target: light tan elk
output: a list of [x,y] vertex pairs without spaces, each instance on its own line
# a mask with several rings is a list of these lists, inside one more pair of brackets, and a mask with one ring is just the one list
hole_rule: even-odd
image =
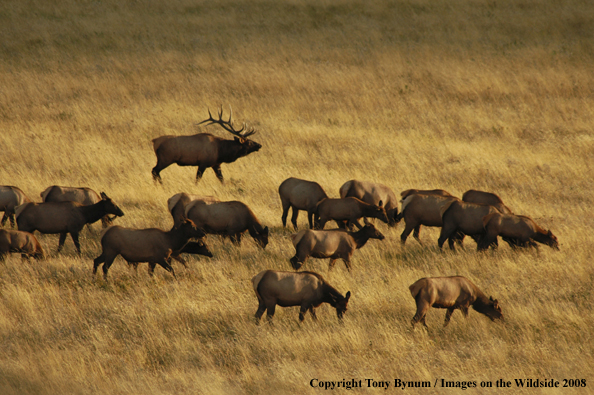
[[98,221],[99,219],[108,214],[119,216],[125,215],[120,208],[103,191],[101,194],[102,199],[98,203],[86,206],[76,202],[59,202],[37,203],[28,203],[19,207],[16,214],[16,218],[18,229],[32,233],[36,230],[41,233],[50,234],[60,233],[58,249],[60,253],[67,235],[69,232],[74,243],[79,255],[81,254],[80,244],[78,236],[84,225]]
[[427,312],[431,307],[447,309],[445,318],[444,327],[448,325],[452,314],[456,309],[460,309],[466,318],[468,315],[468,310],[471,305],[477,312],[485,315],[493,321],[497,319],[503,320],[503,316],[501,308],[497,300],[487,297],[478,287],[465,277],[459,276],[454,276],[450,277],[443,277],[421,278],[409,287],[412,296],[415,300],[417,309],[416,313],[412,319],[413,329],[416,323],[420,322],[427,328],[425,321],[425,317]]
[[196,182],[198,182],[207,168],[212,168],[219,180],[223,183],[223,175],[220,167],[222,163],[231,163],[242,157],[258,150],[263,146],[247,138],[256,132],[252,129],[245,131],[245,125],[237,131],[233,125],[231,112],[228,121],[222,120],[223,112],[221,107],[218,119],[214,119],[209,111],[209,118],[199,123],[200,124],[208,122],[207,125],[218,124],[224,129],[236,137],[232,140],[223,139],[208,133],[201,133],[190,136],[181,136],[165,135],[152,140],[155,153],[157,157],[157,164],[152,170],[153,178],[162,183],[160,172],[167,167],[174,163],[180,166],[198,166]]
[[308,257],[321,258],[330,258],[329,269],[333,267],[336,260],[340,258],[344,261],[346,267],[350,271],[351,267],[350,260],[355,250],[364,246],[369,239],[376,239],[383,240],[385,237],[371,224],[367,224],[360,230],[356,232],[350,232],[341,229],[325,230],[303,230],[292,236],[292,242],[296,250],[295,256],[290,259],[290,263],[295,270],[300,269]]
[[31,202],[31,201],[20,188],[13,186],[0,186],[0,211],[5,212],[1,220],[1,226],[5,226],[4,225],[9,218],[13,228],[15,225],[15,208],[25,203]]
[[279,187],[279,193],[283,210],[282,219],[283,227],[285,227],[289,209],[292,208],[292,214],[291,221],[296,231],[298,227],[297,220],[300,209],[306,211],[310,229],[314,228],[314,217],[317,204],[322,200],[328,198],[327,194],[319,184],[314,182],[291,177],[283,181]]
[[[457,200],[448,206],[442,209],[442,219],[443,223],[440,235],[438,241],[439,248],[441,248],[446,240],[461,234],[471,236],[478,244],[485,234],[485,230],[483,224],[483,217],[489,214],[500,212],[493,206],[470,203]],[[453,249],[453,244],[450,242],[450,248]]]
[[205,233],[201,230],[190,220],[186,219],[177,227],[167,231],[155,228],[143,229],[135,229],[113,226],[107,229],[101,239],[102,253],[94,261],[93,274],[96,274],[98,267],[103,264],[103,274],[106,281],[108,271],[115,258],[120,254],[128,263],[137,267],[138,262],[149,262],[149,274],[152,275],[157,264],[164,268],[175,277],[175,273],[170,263],[170,258],[179,256],[183,248],[191,238],[205,237]]
[[501,213],[508,214],[513,214],[511,210],[504,204],[501,198],[497,195],[493,193],[475,190],[468,190],[463,194],[462,199],[463,201],[471,203],[482,204],[490,205],[496,207]]
[[339,192],[341,198],[352,197],[357,198],[366,203],[374,205],[378,205],[382,202],[388,218],[388,224],[391,228],[397,224],[396,218],[398,214],[398,199],[392,190],[388,187],[382,184],[367,181],[351,180],[343,184],[340,188]]
[[336,309],[337,318],[342,319],[347,309],[351,294],[349,290],[343,298],[341,293],[325,281],[321,275],[313,272],[289,272],[266,270],[261,272],[252,278],[253,287],[259,302],[259,307],[255,314],[256,322],[260,320],[266,310],[269,322],[273,318],[276,305],[283,307],[300,306],[299,319],[302,323],[308,310],[314,319],[317,319],[314,309],[323,303],[327,303]]
[[209,204],[219,202],[218,198],[211,196],[206,196],[183,193],[178,193],[168,199],[167,203],[168,205],[168,209],[172,216],[174,221],[174,226],[178,226],[181,222],[186,216],[186,207],[192,202],[200,202],[205,204]]
[[[43,202],[55,202],[72,201],[80,203],[83,205],[91,205],[97,203],[101,200],[101,196],[98,193],[91,189],[86,187],[66,187],[54,185],[47,188],[40,194]],[[113,219],[107,215],[101,218],[102,226],[104,228],[112,224]]]
[[32,233],[16,230],[0,230],[0,261],[3,261],[8,253],[21,253],[23,258],[27,258],[32,257],[36,259],[40,259],[44,258],[45,254],[37,238]]
[[508,239],[515,240],[515,243],[509,243],[512,248],[517,247],[528,247],[532,246],[537,247],[533,241],[547,245],[554,249],[559,250],[559,244],[555,235],[549,230],[545,230],[538,225],[530,218],[526,216],[518,216],[511,214],[493,213],[484,217],[482,221],[486,232],[486,236],[481,241],[478,246],[478,250],[485,250],[492,244],[496,243],[497,236],[501,236],[504,240]]
[[360,229],[363,228],[357,220],[363,217],[373,218],[377,218],[388,224],[388,218],[382,202],[380,201],[378,205],[366,203],[354,197],[348,197],[343,199],[332,199],[330,198],[322,200],[316,207],[316,218],[315,229],[324,229],[325,225],[328,221],[333,220],[341,227],[345,227],[352,223]]
[[268,227],[263,227],[249,207],[245,204],[239,201],[229,201],[227,202],[215,202],[207,205],[199,202],[192,202],[186,208],[186,214],[188,218],[195,222],[196,226],[203,230],[208,234],[216,234],[230,237],[231,241],[237,244],[241,243],[241,236],[246,230],[261,248],[265,248],[268,243],[269,230]]

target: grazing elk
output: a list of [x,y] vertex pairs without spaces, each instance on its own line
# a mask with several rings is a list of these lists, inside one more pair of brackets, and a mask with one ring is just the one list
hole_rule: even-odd
[[299,321],[303,321],[308,310],[314,319],[318,320],[314,309],[323,303],[327,303],[336,309],[337,317],[341,320],[347,309],[349,300],[351,295],[350,291],[344,296],[325,281],[321,275],[313,272],[289,272],[266,270],[261,272],[252,278],[253,287],[259,302],[259,306],[255,316],[257,323],[267,309],[267,317],[270,323],[274,315],[276,305],[283,307],[300,306]]
[[[72,201],[80,203],[83,205],[91,205],[97,203],[101,200],[101,196],[98,193],[91,189],[86,187],[64,187],[55,185],[47,188],[40,194],[43,202],[55,202]],[[101,218],[102,225],[103,229],[112,224],[113,219],[107,215]],[[90,224],[87,225],[90,230]]]
[[167,200],[168,209],[172,216],[174,221],[174,227],[179,225],[186,216],[186,208],[190,203],[195,201],[200,202],[205,204],[209,204],[219,202],[218,198],[211,196],[206,196],[196,195],[184,193],[178,193]]
[[295,270],[300,269],[308,257],[321,258],[330,258],[329,269],[333,267],[337,259],[341,258],[349,271],[351,270],[350,259],[355,250],[364,246],[369,239],[376,239],[383,240],[385,237],[371,224],[367,224],[360,230],[356,232],[350,232],[341,229],[325,230],[303,230],[297,233],[292,236],[292,242],[296,250],[295,256],[290,259],[290,263]]
[[493,300],[492,297],[488,298],[478,287],[465,277],[461,276],[453,276],[449,277],[439,277],[423,278],[418,280],[408,288],[416,302],[417,311],[411,321],[414,329],[415,324],[420,322],[428,329],[425,320],[426,314],[430,307],[447,309],[445,318],[444,327],[448,325],[452,314],[456,309],[460,309],[466,318],[468,315],[468,310],[471,305],[477,312],[485,315],[493,321],[497,319],[503,320],[503,316],[501,308],[497,300]]
[[[471,203],[456,200],[450,206],[442,208],[442,220],[443,224],[438,241],[439,248],[441,248],[446,240],[454,236],[461,234],[470,236],[478,243],[483,238],[485,231],[482,220],[486,215],[499,212],[494,206]],[[450,242],[450,248],[453,249],[453,244]]]
[[8,253],[21,253],[23,258],[27,258],[32,257],[36,259],[40,259],[44,258],[45,254],[37,238],[32,233],[16,230],[0,230],[0,261],[3,261]]
[[366,203],[354,197],[349,197],[342,199],[332,199],[328,198],[319,202],[316,208],[316,212],[315,225],[316,229],[324,229],[325,225],[328,221],[333,220],[341,227],[347,227],[349,222],[354,224],[360,230],[362,227],[357,220],[363,217],[377,218],[387,224],[389,221],[381,200],[378,205]]
[[[459,199],[453,196],[449,196],[418,194],[409,194],[402,203],[402,210],[398,217],[404,219],[405,223],[405,228],[401,235],[401,243],[404,244],[412,231],[414,230],[413,237],[422,245],[420,238],[420,234],[421,226],[441,227],[443,225],[441,213]],[[458,241],[461,239],[455,235],[449,242],[453,245],[454,240]]]
[[40,233],[51,234],[60,233],[58,249],[60,253],[67,235],[69,232],[74,243],[79,255],[81,254],[80,244],[78,236],[83,227],[87,224],[95,222],[101,218],[108,214],[119,216],[125,215],[120,208],[105,193],[101,192],[101,200],[96,204],[85,206],[80,203],[71,201],[63,202],[33,203],[28,203],[19,207],[16,214],[18,229],[32,233],[37,229]]
[[382,202],[388,218],[388,226],[393,227],[397,224],[396,218],[398,214],[398,199],[392,190],[388,187],[382,184],[367,181],[351,180],[344,183],[340,188],[339,192],[341,198],[352,197],[357,198],[366,203],[374,205],[378,205]]
[[192,221],[185,219],[179,226],[167,231],[155,228],[143,229],[135,229],[113,226],[107,229],[101,239],[102,253],[94,261],[93,274],[96,274],[98,267],[103,264],[104,279],[107,280],[107,273],[115,258],[120,255],[130,264],[136,268],[139,262],[149,262],[149,274],[152,275],[157,264],[161,266],[168,271],[175,277],[175,273],[170,264],[170,260],[179,256],[183,248],[191,238],[200,238],[205,236],[204,232],[196,227]]
[[496,207],[499,212],[506,214],[513,214],[511,210],[505,205],[499,196],[493,193],[475,190],[468,190],[463,194],[462,199],[463,201],[471,203],[482,204],[490,205]]
[[487,235],[482,239],[478,246],[478,250],[484,250],[497,241],[497,236],[501,236],[504,240],[508,239],[515,240],[515,243],[509,243],[512,248],[519,247],[537,246],[534,242],[545,244],[554,249],[559,250],[559,244],[555,235],[549,230],[545,230],[538,225],[529,217],[510,214],[497,213],[493,213],[484,217],[482,221]]
[[9,218],[13,228],[15,225],[15,208],[25,203],[31,202],[31,201],[20,188],[13,186],[0,186],[0,211],[5,212],[1,220],[1,226],[5,226],[4,225]]
[[196,226],[203,230],[208,234],[217,234],[230,237],[231,241],[237,244],[241,243],[241,235],[247,230],[261,248],[265,248],[268,243],[269,230],[268,227],[263,227],[254,214],[247,205],[239,201],[217,202],[209,204],[204,204],[196,201],[190,203],[186,208],[186,216],[194,222]]
[[328,198],[327,194],[319,184],[314,182],[291,177],[283,181],[279,187],[279,193],[283,210],[282,219],[283,227],[286,227],[286,222],[288,214],[289,208],[292,208],[292,214],[291,221],[296,231],[298,227],[297,220],[300,209],[306,211],[310,229],[314,228],[314,217],[317,204],[322,200]]
[[214,119],[209,111],[209,118],[199,123],[218,124],[224,129],[236,137],[232,140],[223,139],[208,133],[201,133],[189,136],[177,136],[169,135],[161,136],[152,140],[155,153],[157,157],[157,165],[151,170],[154,180],[161,182],[160,172],[167,167],[174,163],[180,166],[198,166],[196,178],[196,183],[198,182],[207,168],[212,168],[220,181],[224,182],[220,165],[224,163],[231,163],[242,157],[258,150],[263,146],[247,138],[257,132],[251,128],[244,132],[245,124],[241,129],[237,130],[233,127],[231,111],[228,122],[222,119],[222,107],[218,119]]

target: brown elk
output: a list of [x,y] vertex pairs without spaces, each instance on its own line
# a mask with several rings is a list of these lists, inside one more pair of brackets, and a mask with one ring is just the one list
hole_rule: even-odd
[[71,201],[63,202],[33,203],[28,203],[19,207],[16,213],[17,229],[33,233],[37,229],[40,233],[53,234],[60,233],[58,251],[60,252],[64,244],[67,235],[69,232],[74,243],[79,255],[81,254],[80,244],[78,236],[83,227],[87,224],[95,222],[101,218],[108,214],[119,216],[125,215],[120,208],[105,193],[101,192],[101,201],[92,205],[85,206],[80,203]]
[[464,316],[468,317],[468,310],[471,305],[477,312],[485,315],[493,321],[497,319],[503,320],[503,314],[498,302],[491,297],[489,298],[474,284],[469,280],[462,276],[453,276],[449,277],[439,277],[423,278],[418,280],[408,288],[416,302],[417,311],[411,321],[414,329],[415,324],[420,322],[428,329],[425,320],[426,314],[430,307],[447,309],[445,318],[444,327],[448,325],[452,314],[456,309],[460,309]]
[[336,309],[337,318],[342,319],[347,309],[351,294],[349,290],[343,298],[341,293],[325,281],[321,275],[313,272],[289,272],[266,270],[261,272],[252,278],[253,287],[259,302],[259,307],[255,314],[256,322],[260,320],[266,310],[269,322],[273,318],[276,305],[283,307],[300,306],[299,319],[302,323],[308,310],[314,319],[318,320],[314,309],[323,303],[327,303]]
[[350,271],[351,267],[350,260],[355,250],[364,246],[369,239],[376,239],[383,240],[385,237],[371,224],[367,224],[360,230],[356,232],[350,232],[341,229],[325,230],[303,230],[297,233],[292,236],[292,241],[296,251],[295,256],[290,259],[290,263],[295,270],[299,270],[309,256],[322,259],[330,258],[329,269],[333,267],[336,260],[340,258],[344,261],[346,267]]
[[316,208],[315,229],[324,229],[325,225],[328,221],[333,220],[341,227],[347,226],[349,222],[354,224],[360,230],[362,227],[357,220],[363,217],[377,218],[387,224],[389,221],[381,200],[378,205],[366,203],[354,197],[349,197],[342,199],[334,199],[328,198],[319,202]]
[[[91,205],[97,203],[101,200],[101,196],[98,193],[91,189],[86,187],[66,187],[55,185],[47,188],[40,194],[43,202],[55,202],[72,201],[80,203],[83,205]],[[112,224],[113,219],[106,215],[100,219],[104,228]],[[88,224],[89,228],[90,230],[90,224]]]
[[471,203],[482,204],[490,205],[496,207],[501,213],[508,214],[513,214],[511,210],[504,204],[501,198],[497,195],[493,193],[475,190],[468,190],[463,194],[462,199],[463,201]]
[[425,190],[413,189],[407,189],[409,190],[402,191],[401,194],[401,202],[409,196],[416,194],[429,195],[433,195],[447,197],[454,197],[453,195],[446,191],[441,189]]
[[[471,236],[478,244],[485,234],[485,231],[482,220],[484,216],[494,213],[499,212],[494,206],[471,203],[456,200],[450,206],[442,208],[442,220],[443,224],[438,241],[439,248],[441,248],[446,240],[461,234]],[[450,243],[450,249],[454,248],[452,243]]]
[[196,226],[203,230],[208,234],[217,234],[230,237],[231,241],[240,245],[242,232],[248,231],[252,238],[257,242],[260,247],[265,248],[268,243],[269,230],[268,227],[263,227],[255,215],[247,205],[239,201],[229,201],[227,202],[216,202],[209,204],[202,204],[199,202],[192,202],[186,208],[186,213],[188,218],[195,222]]
[[211,196],[206,196],[196,195],[184,193],[178,193],[168,199],[167,203],[168,205],[168,209],[172,216],[174,221],[174,226],[178,226],[186,216],[186,207],[192,202],[197,201],[205,204],[209,204],[219,202],[218,198]]
[[554,249],[559,250],[559,245],[557,237],[549,230],[545,230],[535,223],[530,217],[499,213],[493,213],[484,217],[482,221],[487,235],[482,239],[478,246],[478,250],[485,250],[492,244],[496,243],[497,236],[501,236],[504,240],[509,239],[516,240],[516,243],[510,243],[511,248],[532,246],[537,247],[533,241],[547,245]]
[[196,227],[192,221],[186,219],[179,226],[167,231],[155,228],[143,229],[135,229],[113,226],[107,229],[101,239],[102,253],[94,261],[93,274],[96,274],[98,267],[103,264],[103,274],[106,281],[108,271],[115,258],[120,255],[130,264],[136,268],[139,262],[149,262],[149,274],[152,275],[157,264],[164,268],[175,277],[175,273],[170,263],[171,258],[178,257],[184,247],[191,238],[200,238],[205,236],[204,232]]
[[13,186],[0,186],[0,211],[3,211],[4,213],[0,223],[2,227],[6,222],[9,218],[13,228],[15,225],[15,211],[17,207],[25,203],[31,202],[31,201],[20,188]]
[[[186,269],[188,268],[187,261],[180,255],[183,253],[205,256],[211,258],[214,256],[206,244],[202,239],[197,241],[188,241],[188,243],[182,247],[181,251],[172,251],[170,258],[181,263]],[[132,265],[136,271],[139,263],[140,262],[127,262]],[[153,272],[149,264],[149,274],[152,276]],[[181,226],[182,221],[177,227]]]
[[396,218],[398,215],[398,200],[394,192],[388,187],[382,184],[367,181],[351,180],[344,183],[340,188],[339,192],[341,198],[351,197],[355,197],[368,204],[377,205],[382,202],[388,218],[388,226],[393,227],[397,224]]
[[32,257],[36,259],[40,259],[44,258],[45,254],[37,238],[32,233],[16,230],[0,230],[0,261],[3,261],[8,253],[21,253],[23,258],[27,258]]
[[253,128],[245,131],[245,124],[237,131],[233,125],[231,112],[228,121],[222,120],[223,112],[221,107],[218,119],[213,118],[209,110],[209,118],[198,124],[208,122],[207,125],[218,124],[224,129],[236,137],[232,140],[223,139],[208,133],[201,133],[189,136],[177,136],[169,135],[161,136],[152,140],[155,153],[157,157],[157,164],[152,170],[152,175],[155,180],[163,183],[159,172],[174,163],[180,166],[198,166],[196,178],[196,183],[198,182],[207,168],[212,168],[220,182],[224,181],[221,169],[221,163],[231,163],[242,157],[258,150],[263,146],[247,138],[257,132]]
[[298,227],[297,220],[300,209],[306,211],[310,229],[314,228],[314,217],[317,204],[322,200],[328,198],[327,194],[319,184],[314,182],[291,177],[283,181],[279,187],[279,193],[283,210],[282,219],[283,227],[285,227],[289,209],[292,208],[292,214],[291,221],[296,231]]

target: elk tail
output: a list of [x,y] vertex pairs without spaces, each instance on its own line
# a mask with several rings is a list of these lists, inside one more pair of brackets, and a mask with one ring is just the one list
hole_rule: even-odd
[[176,194],[167,200],[168,209],[171,214],[173,210],[176,205],[179,201],[181,197],[182,193],[178,193]]
[[292,243],[293,244],[295,248],[298,244],[300,242],[307,231],[308,230],[302,230],[297,233],[290,235]]
[[163,142],[173,137],[175,137],[171,135],[164,135],[166,136],[161,136],[151,140],[153,144],[153,148],[156,154],[157,152],[157,151]]
[[45,202],[47,198],[47,197],[51,191],[54,187],[55,186],[51,186],[47,188],[42,192],[41,191],[40,197],[41,197],[43,202]]
[[344,199],[349,194],[353,181],[351,180],[352,181],[348,181],[341,186],[339,192],[341,198]]
[[413,298],[415,299],[418,297],[417,296],[426,284],[425,283],[425,279],[421,279],[409,286],[409,289]]
[[482,221],[483,225],[483,228],[487,229],[486,228],[487,226],[491,220],[495,215],[498,215],[498,213],[492,213],[483,217]]
[[253,285],[254,291],[259,301],[263,300],[262,299],[262,298],[258,291],[258,287],[260,282],[264,276],[266,274],[270,271],[266,270],[259,273],[251,279]]
[[445,202],[440,208],[440,217],[443,218],[443,216],[449,209],[454,202],[459,201],[459,199],[455,198],[457,199],[452,199],[448,201]]

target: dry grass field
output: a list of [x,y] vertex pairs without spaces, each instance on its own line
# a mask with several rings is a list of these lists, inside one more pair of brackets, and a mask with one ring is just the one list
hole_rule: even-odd
[[[47,185],[87,186],[108,193],[126,213],[115,222],[122,226],[171,228],[166,200],[181,191],[246,202],[271,232],[269,245],[262,251],[248,235],[239,248],[213,235],[206,238],[215,258],[189,257],[189,270],[174,262],[178,281],[160,267],[151,279],[143,263],[136,274],[119,257],[110,270],[110,282],[92,276],[92,260],[100,254],[99,233],[81,233],[82,255],[79,259],[69,237],[61,254],[56,254],[58,235],[38,236],[50,256],[44,261],[24,261],[15,253],[0,265],[0,394],[252,394],[328,392],[310,385],[312,379],[323,381],[362,380],[361,393],[379,393],[364,380],[387,381],[394,392],[395,379],[430,383],[432,388],[406,389],[407,393],[459,393],[463,381],[476,383],[467,393],[587,394],[594,388],[593,280],[594,184],[594,9],[588,1],[488,0],[382,0],[369,3],[357,0],[93,1],[5,1],[0,10],[0,185],[17,185],[36,202]],[[349,310],[340,324],[331,306],[320,306],[317,321],[298,322],[298,308],[277,308],[273,325],[253,323],[258,303],[249,280],[263,269],[290,270],[292,229],[282,229],[278,185],[290,175],[319,182],[332,198],[344,182],[354,178],[384,183],[398,193],[407,188],[443,188],[460,197],[468,188],[496,192],[516,213],[528,215],[559,238],[560,252],[542,245],[538,250],[515,252],[501,242],[498,250],[477,254],[475,242],[466,239],[464,252],[438,251],[438,229],[424,228],[421,247],[411,236],[404,247],[400,242],[403,223],[392,229],[378,222],[386,240],[372,240],[354,255],[350,274],[340,260],[331,272],[327,260],[310,259],[303,268],[319,272],[341,292],[352,291]],[[234,118],[259,129],[253,139],[264,145],[260,151],[221,167],[227,182],[221,185],[210,168],[196,186],[196,168],[172,166],[162,171],[163,185],[154,184],[150,171],[157,161],[149,140],[164,134],[189,135],[200,130],[226,136],[220,128],[194,126],[220,105],[233,107]],[[506,321],[501,325],[472,310],[466,320],[456,311],[448,328],[442,327],[445,310],[432,309],[426,316],[430,331],[409,325],[416,307],[407,287],[421,277],[464,274],[501,303]],[[586,388],[517,388],[514,379],[585,379]],[[481,381],[494,383],[500,379],[512,382],[512,389],[480,388]],[[442,389],[442,378],[459,387]],[[304,228],[307,220],[302,212],[298,223]]]

